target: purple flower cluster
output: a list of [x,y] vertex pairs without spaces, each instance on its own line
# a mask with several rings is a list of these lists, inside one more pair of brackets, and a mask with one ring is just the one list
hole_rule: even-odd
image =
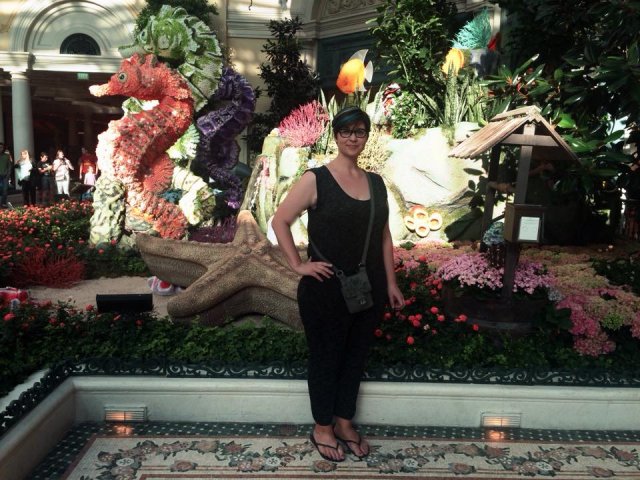
[[[436,274],[446,281],[456,282],[462,287],[471,287],[496,291],[502,289],[504,268],[496,268],[492,266],[486,256],[480,253],[467,253],[453,258],[441,265]],[[521,261],[516,268],[513,291],[532,294],[538,289],[546,289],[553,284],[553,277],[545,271],[541,264],[527,261]]]

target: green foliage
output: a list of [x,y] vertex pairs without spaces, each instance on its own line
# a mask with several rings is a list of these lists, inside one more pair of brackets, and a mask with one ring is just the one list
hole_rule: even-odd
[[267,62],[260,65],[260,75],[266,86],[266,91],[271,100],[269,108],[265,114],[255,115],[247,138],[250,150],[257,152],[261,150],[263,140],[274,127],[294,109],[313,100],[318,96],[319,86],[318,76],[313,72],[308,64],[302,60],[300,44],[296,34],[302,29],[302,21],[297,17],[292,19],[272,20],[267,24],[272,36],[263,47]]
[[208,25],[210,24],[210,15],[218,15],[215,5],[209,3],[208,0],[147,0],[145,5],[136,19],[135,30],[134,36],[144,29],[148,22],[150,17],[157,14],[163,5],[168,5],[174,7],[183,7],[189,14],[198,18]]
[[[34,371],[66,359],[77,360],[90,357],[130,359],[166,359],[191,363],[260,364],[279,362],[303,364],[308,355],[304,334],[267,319],[258,324],[244,323],[213,327],[195,322],[179,323],[147,313],[135,314],[99,313],[91,306],[83,307],[64,303],[42,304],[25,302],[11,312],[8,307],[0,307],[0,395],[7,393],[12,387]],[[533,333],[522,337],[514,337],[474,328],[471,320],[463,317],[449,318],[442,313],[442,304],[439,295],[441,283],[424,263],[408,272],[398,271],[398,281],[408,303],[400,313],[388,311],[375,334],[376,338],[370,357],[370,369],[399,365],[427,365],[433,368],[581,368],[607,368],[614,372],[625,371],[640,361],[640,351],[626,326],[614,332],[617,349],[608,355],[595,358],[578,354],[573,347],[571,335],[567,333],[568,311],[551,308],[540,318]]]
[[376,48],[384,62],[391,67],[390,80],[399,83],[403,91],[417,93],[434,97],[443,93],[443,86],[436,76],[450,46],[450,39],[454,32],[454,20],[456,9],[454,2],[443,0],[384,0],[378,8],[375,25],[369,30],[376,41]]
[[420,129],[432,127],[436,125],[438,107],[434,104],[434,108],[430,109],[428,103],[423,99],[428,98],[427,94],[423,96],[419,93],[414,93],[410,92],[404,92],[397,100],[392,110],[391,118],[392,130],[392,136],[395,138],[407,138],[417,135]]
[[[463,121],[483,122],[485,118],[486,88],[479,83],[475,70],[469,69],[461,69],[456,76],[451,70],[446,76],[439,72],[437,76],[445,86],[444,96],[433,97],[416,92],[403,101],[414,104],[411,111],[415,113],[413,121],[419,125],[442,126],[448,136],[450,143],[452,143],[456,124]],[[397,115],[394,108],[393,122],[401,115]],[[411,129],[406,133],[415,134],[415,130]],[[415,105],[417,99],[418,106]],[[396,126],[394,122],[394,132]]]
[[[442,125],[452,141],[456,123],[463,121],[485,121],[484,106],[486,90],[478,81],[476,72],[471,69],[463,69],[456,75],[443,75],[441,68],[450,46],[450,39],[455,31],[455,6],[453,2],[438,0],[423,1],[417,0],[387,1],[377,8],[376,25],[371,28],[371,33],[385,63],[391,66],[390,80],[400,84],[402,93],[392,111],[392,135],[397,138],[406,138],[416,135],[420,129]],[[472,33],[483,38],[487,35],[488,13],[485,11],[469,24],[468,28],[461,31],[466,39]]]
[[593,266],[597,273],[606,277],[613,285],[628,285],[636,295],[640,295],[640,262],[636,255],[626,258],[622,258],[611,260],[598,259],[593,261]]
[[622,131],[615,131],[614,116],[587,111],[590,107],[582,104],[589,101],[578,98],[587,95],[587,91],[575,85],[570,73],[559,67],[548,75],[546,65],[539,62],[539,56],[535,55],[516,68],[500,67],[496,75],[490,76],[483,82],[490,90],[488,109],[488,119],[499,113],[520,107],[534,105],[539,107],[543,116],[556,125],[558,130],[579,158],[577,163],[554,162],[554,171],[553,200],[557,205],[570,201],[577,201],[593,209],[597,198],[603,195],[603,186],[609,185],[616,180],[625,169],[630,158],[622,154]]
[[460,29],[456,35],[453,45],[454,48],[465,49],[471,49],[486,48],[491,38],[491,28],[489,20],[489,13],[486,7],[482,12],[469,21]]
[[104,277],[113,278],[121,276],[146,276],[150,275],[149,269],[137,249],[132,247],[120,246],[114,243],[103,245],[99,245],[95,247],[89,247],[79,253],[81,257],[86,263],[86,278],[99,278]]
[[23,303],[7,317],[9,313],[8,308],[0,308],[0,313],[4,318],[0,326],[0,395],[4,394],[33,371],[49,366],[63,360],[102,357],[149,359],[167,358],[189,362],[252,363],[266,364],[277,361],[292,362],[304,361],[307,355],[304,335],[300,332],[295,332],[271,321],[267,321],[258,326],[249,324],[224,327],[203,326],[197,323],[175,323],[167,318],[159,318],[147,313],[122,315],[113,313],[98,313],[90,305],[85,308],[63,303],[55,305],[47,304]]
[[453,30],[451,18],[456,12],[455,5],[451,2],[439,0],[385,0],[377,9],[376,25],[370,30],[377,42],[377,48],[381,53],[382,59],[394,69],[390,73],[393,80],[401,84],[405,89],[415,91],[429,91],[429,75],[436,71],[443,60],[449,48],[449,39]]
[[512,71],[505,67],[497,75],[502,78],[502,86],[492,85],[495,112],[523,105],[539,105],[543,110],[543,114],[559,127],[560,131],[580,158],[580,165],[572,168],[571,174],[558,186],[566,192],[578,190],[592,204],[602,185],[615,180],[631,161],[630,157],[622,154],[623,136],[616,122],[627,128],[632,135],[639,130],[640,106],[640,64],[639,59],[640,3],[621,0],[534,0],[523,2],[516,0],[493,0],[510,12],[507,34],[507,45],[513,64],[525,63]]
[[[503,33],[507,54],[511,59],[511,66],[520,64],[535,55],[540,55],[542,61],[548,64],[551,72],[563,64],[563,58],[569,49],[575,45],[579,49],[590,35],[594,33],[594,19],[587,13],[594,4],[616,4],[623,3],[618,1],[588,0],[490,0],[508,11],[509,15]],[[613,34],[611,29],[606,35]]]

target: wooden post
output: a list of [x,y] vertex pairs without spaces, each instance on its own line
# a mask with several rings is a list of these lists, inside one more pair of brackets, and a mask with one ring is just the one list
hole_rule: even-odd
[[[533,140],[530,144],[521,146],[520,151],[520,157],[518,163],[518,170],[516,184],[516,190],[514,200],[514,204],[522,204],[526,203],[526,196],[528,184],[528,180],[531,163],[533,145]],[[532,139],[535,134],[535,125],[530,123],[524,126],[523,132],[525,136],[531,136]]]
[[489,227],[492,221],[493,215],[493,211],[495,200],[495,189],[489,184],[496,181],[498,177],[500,153],[500,148],[499,144],[493,147],[491,151],[486,191],[481,229],[481,238]]
[[518,263],[521,247],[520,243],[505,241],[506,253],[505,257],[503,281],[502,298],[507,301],[511,300],[513,293],[513,287],[515,279],[515,270]]
[[[521,246],[516,242],[506,242],[506,252],[504,268],[502,297],[506,300],[511,300],[513,292],[512,292],[515,279],[515,270],[518,263]],[[521,147],[516,184],[516,190],[514,198],[514,204],[520,204],[525,203],[533,146],[531,145],[523,145]],[[533,137],[535,134],[535,124],[526,124],[523,130],[523,135]]]

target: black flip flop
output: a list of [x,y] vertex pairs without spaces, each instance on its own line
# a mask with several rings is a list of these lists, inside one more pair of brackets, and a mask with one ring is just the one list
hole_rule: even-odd
[[343,462],[346,458],[338,459],[334,459],[324,454],[320,451],[319,447],[323,447],[331,449],[338,451],[338,443],[334,446],[326,444],[320,443],[316,441],[313,432],[310,435],[310,440],[312,444],[316,449],[322,458],[328,461],[335,462]]
[[370,452],[363,455],[359,455],[355,453],[355,451],[351,448],[349,444],[353,444],[358,446],[362,451],[362,437],[358,434],[358,440],[350,440],[342,438],[334,434],[337,440],[341,442],[346,450],[347,451],[355,456],[360,459],[366,458]]

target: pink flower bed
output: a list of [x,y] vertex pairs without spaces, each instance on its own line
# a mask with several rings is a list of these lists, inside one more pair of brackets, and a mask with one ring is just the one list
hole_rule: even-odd
[[[572,326],[570,332],[574,338],[574,348],[583,355],[598,356],[615,351],[616,344],[611,334],[625,326],[629,327],[631,336],[640,340],[640,297],[621,286],[611,285],[606,277],[597,274],[591,264],[590,259],[598,255],[598,251],[574,251],[569,247],[563,247],[523,249],[516,272],[514,292],[531,294],[540,289],[548,290],[550,299],[557,301],[556,308],[570,308]],[[417,245],[410,250],[397,248],[394,255],[396,263],[402,270],[411,270],[426,263],[435,273],[435,277],[445,282],[457,282],[458,286],[498,292],[502,287],[502,269],[493,268],[484,256],[476,251],[469,245],[454,247],[445,243],[431,242]]]

